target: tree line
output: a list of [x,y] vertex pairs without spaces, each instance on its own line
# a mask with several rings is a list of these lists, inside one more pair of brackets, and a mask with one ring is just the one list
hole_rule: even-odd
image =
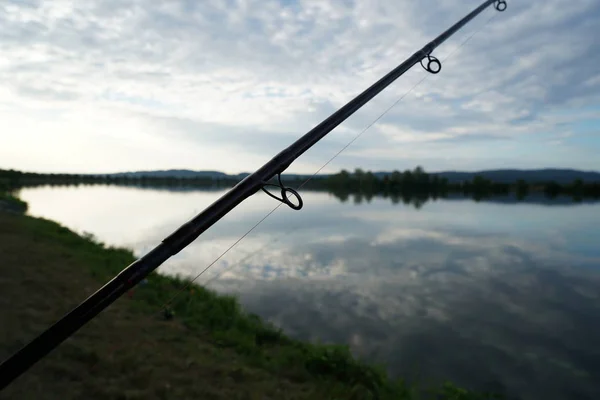
[[[482,176],[476,176],[472,179],[459,182],[449,182],[446,178],[425,172],[423,168],[419,166],[414,169],[401,172],[397,170],[380,177],[370,172],[358,168],[351,172],[343,170],[336,174],[313,179],[303,186],[305,189],[329,191],[342,200],[351,194],[364,196],[368,199],[375,195],[395,198],[424,199],[445,197],[451,193],[469,196],[477,200],[489,197],[507,195],[514,193],[519,200],[534,192],[543,192],[547,197],[552,198],[562,195],[572,196],[575,200],[586,198],[600,198],[600,182],[584,182],[578,179],[569,184],[559,184],[553,181],[532,183],[521,180],[510,183],[494,182]],[[223,177],[215,178],[207,176],[187,177],[158,177],[148,176],[64,174],[43,174],[0,169],[0,191],[9,191],[25,187],[45,185],[93,185],[98,184],[149,187],[230,187],[236,184],[240,179],[232,177]],[[298,187],[304,181],[284,179],[285,184]]]
[[499,196],[513,194],[519,199],[523,199],[531,193],[543,193],[550,198],[554,198],[560,195],[572,196],[575,200],[585,198],[600,198],[600,182],[584,182],[579,178],[568,184],[560,184],[554,181],[546,182],[527,182],[521,179],[512,183],[494,182],[480,175],[475,175],[473,179],[450,183],[447,178],[425,172],[422,167],[417,167],[413,170],[397,171],[379,177],[370,171],[364,171],[358,168],[352,173],[345,169],[324,179],[311,181],[305,187],[315,189],[326,189],[343,197],[346,194],[361,194],[365,196],[376,195],[381,195],[385,197],[396,195],[406,198],[432,198],[445,197],[451,193],[469,196],[476,200],[494,196]]
[[113,175],[61,174],[48,174],[25,172],[14,170],[4,170],[0,169],[0,190],[8,191],[25,187],[45,186],[86,185],[117,185],[151,187],[208,187],[221,186],[225,187],[232,186],[237,183],[237,179],[224,177],[225,178],[213,178],[209,176],[183,177],[163,177],[131,175]]

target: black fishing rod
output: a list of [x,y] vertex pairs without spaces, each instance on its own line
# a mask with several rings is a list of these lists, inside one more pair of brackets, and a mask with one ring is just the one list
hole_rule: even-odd
[[[507,6],[506,0],[487,0],[478,7],[402,63],[374,84],[278,154],[259,169],[241,181],[215,202],[191,220],[183,225],[147,254],[134,262],[73,310],[6,360],[0,366],[0,391],[117,299],[132,288],[169,258],[179,252],[201,235],[205,231],[243,201],[261,189],[270,196],[296,210],[302,209],[303,203],[300,195],[293,189],[284,186],[281,180],[281,174],[299,157],[336,127],[398,78],[419,62],[427,72],[438,74],[441,69],[441,62],[430,53],[480,13],[492,4],[499,11],[504,11]],[[276,196],[266,190],[266,186],[275,186],[281,190],[281,197]],[[278,184],[267,183],[276,175],[278,179]],[[289,192],[298,202],[292,202],[288,196]]]

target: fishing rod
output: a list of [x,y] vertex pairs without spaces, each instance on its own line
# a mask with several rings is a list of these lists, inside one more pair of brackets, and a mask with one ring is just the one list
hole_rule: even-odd
[[[169,258],[182,250],[243,201],[262,189],[266,194],[296,210],[300,210],[303,205],[302,197],[294,189],[284,186],[281,180],[281,174],[299,157],[355,112],[398,78],[418,63],[428,72],[436,74],[441,71],[441,62],[430,53],[461,28],[492,4],[499,11],[504,11],[507,7],[506,0],[487,0],[482,4],[411,56],[382,78],[282,151],[256,171],[245,178],[194,218],[180,227],[152,250],[128,266],[115,277],[41,334],[0,364],[0,391],[8,385],[104,309],[137,284]],[[281,198],[273,194],[266,189],[270,186],[280,189]],[[276,175],[278,184],[269,183]],[[288,192],[295,198],[296,202],[289,199]]]

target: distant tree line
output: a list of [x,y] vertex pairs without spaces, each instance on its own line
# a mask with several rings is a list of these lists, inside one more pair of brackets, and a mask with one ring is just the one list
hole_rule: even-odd
[[108,174],[104,175],[70,174],[43,174],[0,169],[0,191],[7,191],[17,189],[23,187],[46,186],[85,185],[119,185],[149,187],[212,187],[219,186],[226,187],[235,185],[238,180],[231,178],[213,178],[208,176],[188,177],[183,178],[177,177],[168,177],[113,175]]
[[[352,173],[346,170],[326,177],[314,178],[302,186],[306,189],[327,191],[344,201],[351,195],[355,195],[355,200],[365,198],[370,201],[373,196],[391,197],[393,201],[424,202],[431,198],[435,199],[445,197],[452,193],[471,197],[477,200],[494,196],[508,195],[514,193],[518,199],[523,199],[533,192],[543,192],[549,199],[562,195],[570,196],[577,200],[585,198],[600,198],[600,183],[586,183],[579,179],[563,186],[555,182],[527,182],[520,180],[513,183],[505,183],[493,182],[481,176],[476,176],[471,180],[450,183],[446,178],[427,173],[420,166],[412,170],[394,171],[381,177],[357,167]],[[144,187],[231,187],[238,182],[239,178],[228,177],[216,178],[205,176],[180,178],[174,177],[166,177],[114,175],[52,174],[42,174],[0,169],[0,191],[8,191],[24,187],[47,185],[122,185]],[[284,179],[285,184],[294,187],[300,186],[305,181]]]
[[351,194],[360,194],[368,198],[373,195],[403,199],[423,199],[445,197],[451,193],[456,193],[471,197],[477,200],[494,196],[508,195],[514,193],[518,199],[523,199],[533,192],[543,192],[547,197],[552,198],[562,195],[570,196],[577,200],[585,197],[600,198],[600,182],[586,183],[579,179],[567,185],[561,185],[555,182],[546,182],[530,183],[520,180],[513,183],[506,183],[494,182],[482,176],[477,175],[471,180],[450,183],[446,178],[426,173],[422,167],[417,167],[413,170],[398,171],[379,177],[371,172],[357,169],[352,173],[345,170],[321,180],[315,180],[304,187],[315,189],[325,189],[333,193],[342,199]]

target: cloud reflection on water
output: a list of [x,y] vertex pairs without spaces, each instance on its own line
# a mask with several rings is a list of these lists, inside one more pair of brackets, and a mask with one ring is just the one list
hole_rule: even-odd
[[[230,277],[213,282],[214,287],[239,294],[246,307],[272,321],[294,336],[307,339],[349,344],[357,354],[386,364],[393,374],[406,375],[419,370],[428,378],[439,380],[447,378],[482,388],[503,387],[510,393],[519,393],[525,398],[598,398],[600,394],[594,383],[600,376],[600,277],[594,268],[600,265],[600,257],[573,256],[547,245],[533,244],[496,235],[482,237],[413,229],[395,229],[381,234],[372,241],[336,235],[331,241],[325,238],[282,252],[260,256],[235,269],[235,280]],[[260,265],[268,266],[263,276]]]

